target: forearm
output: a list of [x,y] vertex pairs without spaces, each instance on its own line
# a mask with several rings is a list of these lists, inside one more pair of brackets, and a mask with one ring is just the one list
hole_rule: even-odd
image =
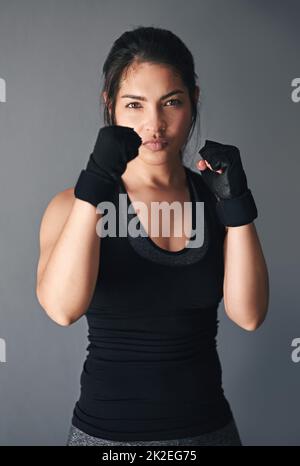
[[267,313],[269,298],[269,281],[267,268],[260,242],[253,222],[239,227],[228,227],[228,231],[224,243],[225,274],[224,275],[224,304],[226,312],[231,319],[240,326],[248,330],[254,330],[262,323]]
[[84,312],[89,303],[96,282],[99,264],[100,239],[96,231],[96,225],[101,215],[97,213],[94,206],[79,199],[75,199],[71,212],[53,249],[39,281],[37,292],[40,303],[52,319],[60,323],[68,324],[78,319]]

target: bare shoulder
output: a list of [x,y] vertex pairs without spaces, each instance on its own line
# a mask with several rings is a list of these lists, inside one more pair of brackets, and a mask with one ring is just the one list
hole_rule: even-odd
[[67,218],[72,208],[75,199],[74,194],[74,187],[68,188],[58,193],[51,198],[44,212],[42,220],[42,224],[45,223],[58,224]]

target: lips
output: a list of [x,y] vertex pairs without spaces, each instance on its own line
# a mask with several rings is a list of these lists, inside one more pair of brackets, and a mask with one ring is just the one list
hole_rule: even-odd
[[149,150],[154,151],[158,151],[162,150],[167,146],[167,142],[147,142],[144,144]]
[[146,140],[144,143],[144,144],[151,143],[166,143],[168,142],[167,139],[163,138],[155,138],[157,139]]

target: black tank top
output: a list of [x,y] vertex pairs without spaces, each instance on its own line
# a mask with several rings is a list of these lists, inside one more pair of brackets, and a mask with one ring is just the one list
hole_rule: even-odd
[[[185,167],[193,208],[193,228],[196,220],[195,201],[204,201],[204,242],[200,247],[194,248],[187,247],[177,252],[171,252],[161,248],[153,242],[149,236],[107,236],[101,238],[99,271],[95,291],[85,314],[89,329],[87,355],[80,378],[81,392],[73,412],[72,424],[89,435],[112,440],[163,440],[194,436],[221,428],[233,418],[232,412],[222,387],[222,371],[216,347],[216,339],[218,323],[217,310],[223,295],[224,264],[223,259],[223,244],[226,228],[219,222],[215,209],[215,198],[203,182],[201,175]],[[124,194],[126,210],[131,203],[121,179],[114,201],[117,213],[126,227],[133,217],[138,220],[135,211],[131,214],[119,207],[119,194]]]

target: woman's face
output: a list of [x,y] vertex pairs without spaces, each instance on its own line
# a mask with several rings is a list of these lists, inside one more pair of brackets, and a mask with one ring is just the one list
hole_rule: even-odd
[[[133,128],[141,138],[143,142],[139,149],[139,157],[149,163],[162,163],[174,158],[179,158],[180,150],[186,141],[191,127],[192,117],[191,104],[187,88],[183,84],[181,78],[168,66],[149,63],[135,64],[128,71],[125,77],[121,80],[120,87],[116,100],[115,115],[116,124]],[[161,137],[167,139],[167,145],[156,151],[151,150],[148,145],[143,144],[148,140],[155,139]],[[198,87],[194,98],[198,99]]]

